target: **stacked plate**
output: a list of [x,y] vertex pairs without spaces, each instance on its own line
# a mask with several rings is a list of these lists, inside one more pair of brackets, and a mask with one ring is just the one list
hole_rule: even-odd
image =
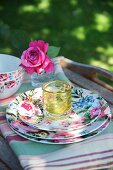
[[111,119],[111,116],[110,109],[107,103],[102,97],[95,93],[91,91],[81,88],[77,87],[73,87],[72,92],[72,106],[70,110],[69,111],[68,115],[65,119],[55,120],[50,119],[44,116],[43,112],[42,95],[42,89],[40,88],[34,89],[21,94],[14,99],[9,105],[7,109],[6,117],[8,124],[11,128],[13,130],[21,136],[27,139],[37,142],[45,143],[50,144],[66,144],[70,143],[79,142],[90,138],[98,134],[104,130],[109,124]]

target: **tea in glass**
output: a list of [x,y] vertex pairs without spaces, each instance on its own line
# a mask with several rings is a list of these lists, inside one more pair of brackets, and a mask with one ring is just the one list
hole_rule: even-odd
[[71,107],[71,88],[70,84],[67,83],[63,81],[57,80],[56,80],[45,84],[43,87],[43,104],[44,110],[49,116],[58,117],[62,116],[68,112],[68,111]]

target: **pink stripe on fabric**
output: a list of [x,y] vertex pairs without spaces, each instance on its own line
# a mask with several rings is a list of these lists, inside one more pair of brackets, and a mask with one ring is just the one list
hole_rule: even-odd
[[[96,152],[88,154],[79,155],[67,158],[64,158],[51,161],[46,161],[46,163],[48,163],[57,162],[58,160],[58,162],[71,159],[80,158],[90,156],[102,154],[107,153],[113,152],[113,150],[104,150],[106,151]],[[32,158],[30,157],[25,156],[24,158],[22,155],[21,159],[27,160],[31,160]],[[38,158],[35,157],[35,159],[33,158],[33,160],[35,160]]]
[[[48,167],[63,167],[70,166],[78,164],[82,164],[90,162],[94,162],[99,160],[103,160],[113,158],[113,154],[112,156],[108,156],[101,158],[96,158],[91,160],[87,160],[76,162],[64,164],[57,165],[53,164],[55,165],[44,165],[46,166],[40,165],[27,165],[23,167],[26,169],[35,167],[39,168],[37,167],[45,167],[43,168]],[[113,161],[105,164],[101,164],[90,166],[89,166],[86,168],[91,167],[89,168],[94,167],[99,167],[97,166],[101,167],[102,166],[110,163],[112,166],[113,162]]]
[[[89,159],[81,161],[70,163],[57,165],[53,164],[54,165],[46,165],[47,167],[51,167],[51,166],[55,167],[59,166],[57,167],[62,166],[66,166],[70,165],[81,164],[90,162],[94,162],[98,160],[103,160],[113,158],[113,155],[109,156],[108,156],[100,158],[90,159],[89,161]],[[39,166],[40,166],[40,165],[39,164]]]
[[[0,121],[4,120],[5,122],[5,113],[4,115],[0,115]],[[1,113],[0,112],[0,114],[1,114]]]
[[[85,170],[93,168],[106,168],[104,167],[109,166],[113,165],[113,161],[112,161],[108,163],[106,163],[98,164],[90,166],[85,166],[87,167],[83,166],[85,167],[71,169],[70,168],[67,170]],[[39,166],[33,165],[29,165],[27,166],[23,166],[24,168],[24,170],[32,170],[32,168],[39,168]],[[45,169],[47,166],[44,166]],[[53,166],[48,166],[51,167]],[[43,167],[43,166],[42,165],[42,167]],[[109,167],[107,167],[107,168],[108,168]]]
[[85,157],[90,156],[102,154],[106,153],[113,152],[113,150],[104,150],[106,151],[96,152],[95,152],[87,154],[79,155],[66,158],[59,159],[51,161],[47,161],[46,163],[50,163],[54,162],[67,160],[72,159]]
[[[99,164],[91,166],[84,167],[71,169],[69,170],[85,170],[93,168],[103,168],[107,166],[113,165],[113,161],[112,161],[108,163]],[[107,168],[108,170],[108,167]]]
[[0,112],[0,117],[2,114],[3,116],[5,112]]
[[9,143],[13,141],[17,141],[15,142],[22,141],[20,142],[25,141],[26,141],[28,140],[16,134],[12,134],[14,135],[10,135],[6,137],[6,139]]
[[113,139],[113,134],[110,133],[107,137],[97,139],[95,138],[90,139],[92,140],[88,140],[83,143],[83,145],[90,143],[95,143],[93,142],[101,141],[109,139]]
[[[20,159],[23,159],[23,160],[36,160],[37,158],[36,156],[32,156],[33,157],[26,155],[24,156],[24,155],[20,156]],[[83,154],[84,157],[86,155],[86,156],[89,156],[91,154],[107,153],[108,152],[109,153],[109,152],[113,152],[112,148],[111,150],[105,150],[105,151],[101,151],[101,152],[93,152],[93,153],[89,153],[89,154]],[[103,141],[103,140],[113,140],[112,136],[111,138],[109,137],[110,135],[107,135],[108,137],[105,138],[105,137],[101,139],[95,140],[93,142],[95,143],[95,141],[98,142],[98,141]],[[73,156],[77,158],[78,157],[78,158],[81,157],[83,155]],[[47,156],[50,155],[50,153],[46,155],[44,155],[44,157],[43,158],[45,158],[45,156]],[[65,160],[65,159],[68,159],[68,158],[62,158],[62,159],[60,159],[60,160]],[[85,142],[85,143],[82,143],[82,146],[83,144],[88,144]],[[54,152],[55,154],[57,154],[57,152]],[[54,161],[57,161],[57,160],[53,160],[53,163]],[[58,160],[59,161],[59,159]],[[90,142],[89,142],[90,143]],[[66,148],[67,149],[67,148]],[[72,157],[73,158],[73,157]],[[69,158],[70,159],[70,158]]]
[[[109,155],[111,156],[108,156],[100,158],[95,158],[91,160],[86,160],[88,159],[81,161],[75,162],[66,164],[54,165],[56,164],[51,165],[47,165],[44,167],[62,167],[69,166],[77,164],[81,164],[90,162],[94,162],[100,160],[104,160],[108,159],[113,158],[113,155]],[[70,157],[69,159],[73,159],[80,158],[88,156],[90,156],[102,154],[104,155],[104,153],[113,152],[113,150],[107,150],[109,151],[96,152],[88,154],[79,155],[74,157]],[[27,165],[23,167],[26,169],[33,168],[34,167],[38,167],[36,168],[41,167],[43,167],[43,165]],[[54,161],[46,161],[48,162],[44,162],[44,165],[48,163],[56,162]],[[60,162],[61,161],[68,160],[66,159],[58,159],[60,160],[56,160]],[[28,160],[30,159],[25,158]],[[22,158],[21,160],[23,160]]]

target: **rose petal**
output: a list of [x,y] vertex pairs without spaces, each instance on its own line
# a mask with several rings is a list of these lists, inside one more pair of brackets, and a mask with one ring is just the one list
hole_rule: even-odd
[[52,61],[46,54],[45,61],[43,63],[43,68],[45,68],[49,65],[48,64],[52,62]]
[[46,55],[45,60],[43,63],[43,66],[41,67],[46,68],[49,63],[53,61]]
[[26,67],[26,72],[29,74],[33,74],[35,72],[35,68],[30,67]]
[[[30,47],[22,53],[21,60],[22,64],[27,67],[36,67],[40,65],[45,61],[45,57],[46,57],[43,51],[42,51],[37,47]],[[32,54],[33,52],[34,54],[35,55]]]
[[46,43],[42,40],[38,40],[38,46],[45,54],[47,52],[49,45],[50,44]]
[[54,64],[52,60],[46,55],[45,61],[44,62],[42,66],[43,69],[47,72],[53,71],[55,68],[54,69]]
[[54,65],[51,61],[45,69],[43,69],[47,72],[50,72],[54,70],[55,70],[55,69]]
[[28,74],[32,74],[35,70],[35,68],[29,67],[24,66],[21,62],[20,66],[22,66]]
[[47,52],[49,45],[50,44],[46,43],[42,40],[37,40],[39,41],[35,40],[33,42],[32,40],[29,44],[29,47],[37,47],[41,49],[39,50],[42,50],[45,54]]
[[43,70],[41,66],[37,67],[36,66],[35,70],[38,74],[42,74],[41,73]]
[[33,40],[35,41],[31,41],[29,44],[29,47],[37,47],[38,45],[38,41],[37,40]]

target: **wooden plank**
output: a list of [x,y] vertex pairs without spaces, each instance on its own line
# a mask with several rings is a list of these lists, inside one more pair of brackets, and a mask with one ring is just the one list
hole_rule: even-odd
[[97,83],[98,84],[99,84],[107,89],[110,89],[108,90],[113,91],[113,87],[110,85],[96,78],[94,78],[93,81]]
[[100,95],[110,103],[113,104],[113,92],[112,92],[98,84],[78,74],[69,70],[70,69],[64,69],[64,71],[66,75],[70,80],[76,84],[77,84],[81,87],[91,90],[96,92]]
[[59,59],[61,63],[62,67],[68,68],[68,69],[73,71],[74,72],[85,75],[86,77],[90,77],[90,78],[94,77],[97,73],[102,75],[107,78],[111,80],[113,80],[113,73],[107,70],[100,67],[98,67],[91,65],[84,64],[72,61],[72,60],[65,58],[64,59],[63,57]]
[[[84,75],[87,77],[92,78],[94,76],[95,78],[96,73],[97,72],[93,70],[93,72],[91,69],[87,69],[87,67],[83,67],[81,64],[68,59],[63,57],[63,56],[59,57],[55,60],[56,62],[57,60],[58,64],[59,62],[63,69],[64,68],[68,68],[68,69],[73,71],[74,72]],[[92,74],[89,74],[89,70],[90,72]],[[84,71],[85,68],[85,73]]]

